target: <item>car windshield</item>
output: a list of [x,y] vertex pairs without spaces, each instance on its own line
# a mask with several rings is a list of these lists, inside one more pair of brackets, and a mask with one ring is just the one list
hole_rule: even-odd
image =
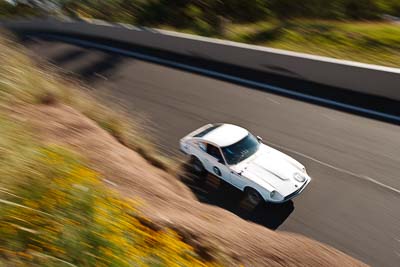
[[257,138],[252,135],[253,134],[248,134],[246,137],[236,143],[226,147],[221,148],[226,160],[229,165],[233,165],[238,163],[248,158],[252,155],[257,152],[258,149],[260,144]]

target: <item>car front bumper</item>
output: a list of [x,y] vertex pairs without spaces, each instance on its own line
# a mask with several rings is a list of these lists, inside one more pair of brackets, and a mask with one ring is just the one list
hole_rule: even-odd
[[286,195],[282,200],[272,200],[274,199],[269,200],[270,202],[275,203],[283,203],[289,201],[294,198],[296,197],[303,192],[308,185],[311,181],[311,177],[309,177],[308,181],[303,184],[300,188],[290,194]]

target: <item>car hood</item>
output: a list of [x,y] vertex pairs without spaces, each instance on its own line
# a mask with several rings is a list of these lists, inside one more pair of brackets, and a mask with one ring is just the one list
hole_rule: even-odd
[[[253,181],[269,190],[273,189],[279,192],[283,196],[290,194],[299,189],[306,183],[309,178],[307,174],[305,173],[301,164],[288,156],[276,150],[265,145],[262,145],[257,153],[245,161],[236,165],[234,169],[243,176]],[[305,177],[304,182],[300,178],[295,179],[295,175]]]

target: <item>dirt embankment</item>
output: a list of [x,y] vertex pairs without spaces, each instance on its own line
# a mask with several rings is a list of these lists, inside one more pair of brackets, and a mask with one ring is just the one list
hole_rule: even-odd
[[234,265],[243,264],[247,266],[363,266],[362,263],[330,247],[296,234],[275,232],[253,223],[248,222],[225,210],[198,202],[189,189],[176,178],[152,166],[136,153],[122,145],[92,121],[73,109],[64,105],[58,104],[54,105],[27,106],[14,108],[13,112],[15,117],[30,122],[42,140],[46,142],[60,144],[68,146],[79,152],[88,159],[92,167],[101,173],[109,185],[125,195],[142,200],[141,207],[144,214],[152,220],[158,227],[167,226],[177,230],[190,243],[199,248],[199,252],[203,257],[214,256],[215,251],[220,251],[231,259],[230,264]]

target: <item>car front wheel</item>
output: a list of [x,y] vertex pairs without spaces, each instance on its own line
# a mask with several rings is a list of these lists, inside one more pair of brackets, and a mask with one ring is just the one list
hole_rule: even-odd
[[252,188],[248,188],[245,190],[246,198],[249,202],[251,204],[254,206],[256,206],[260,204],[263,200],[262,196],[254,189]]

